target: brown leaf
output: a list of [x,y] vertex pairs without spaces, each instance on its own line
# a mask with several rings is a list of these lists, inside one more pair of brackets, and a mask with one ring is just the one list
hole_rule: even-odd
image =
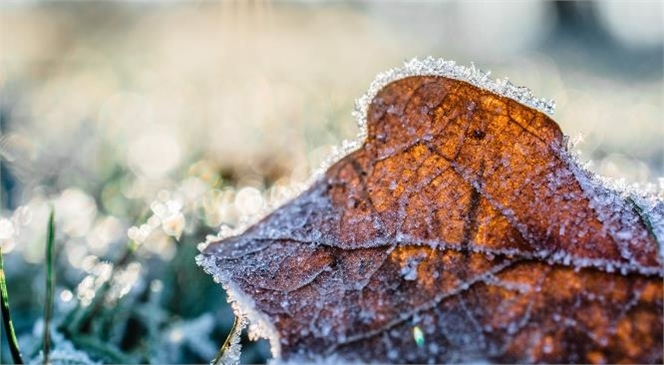
[[[367,113],[367,138],[362,147],[334,164],[311,188],[240,235],[208,246],[201,261],[243,305],[240,311],[253,312],[254,320],[272,332],[273,352],[287,360],[335,356],[339,359],[384,362],[466,362],[480,360],[500,362],[612,362],[662,363],[663,336],[662,260],[656,235],[642,208],[618,192],[603,187],[569,157],[559,126],[544,114],[513,100],[457,80],[436,76],[413,76],[396,81],[379,90]],[[663,211],[661,203],[651,210]]]

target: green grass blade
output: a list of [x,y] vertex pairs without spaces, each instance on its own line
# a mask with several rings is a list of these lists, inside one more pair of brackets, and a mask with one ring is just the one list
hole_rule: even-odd
[[210,363],[212,365],[216,365],[221,364],[221,360],[223,356],[224,353],[230,345],[232,337],[233,337],[237,330],[237,328],[240,324],[239,325],[239,320],[237,316],[235,316],[234,322],[232,327],[228,335],[227,336],[225,341],[218,351],[218,352],[215,357]]
[[43,363],[48,365],[51,341],[50,334],[50,324],[52,316],[54,299],[54,290],[55,274],[53,268],[53,253],[55,232],[54,215],[54,210],[51,208],[47,229],[46,254],[46,297],[44,309],[44,327],[43,350]]
[[15,364],[23,364],[23,361],[12,321],[10,315],[8,294],[3,266],[2,253],[0,249],[0,292],[2,301],[1,306],[2,316],[6,333],[7,333],[9,345],[13,360]]

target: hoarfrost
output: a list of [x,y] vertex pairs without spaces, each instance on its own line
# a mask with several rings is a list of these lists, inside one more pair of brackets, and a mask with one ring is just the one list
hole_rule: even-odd
[[405,280],[412,281],[416,280],[418,277],[418,267],[423,257],[409,257],[405,265],[401,268],[400,273]]
[[404,278],[406,280],[412,281],[417,279],[417,266],[415,265],[410,265],[403,267],[401,270],[401,274]]

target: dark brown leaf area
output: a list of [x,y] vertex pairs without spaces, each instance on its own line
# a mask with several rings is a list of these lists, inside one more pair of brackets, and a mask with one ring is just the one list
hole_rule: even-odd
[[588,177],[569,163],[558,126],[546,116],[516,102],[462,82],[440,77],[410,77],[387,85],[374,99],[368,114],[368,137],[362,148],[336,163],[312,188],[241,235],[209,246],[204,254],[213,258],[222,280],[231,282],[255,301],[256,309],[266,314],[280,334],[282,356],[286,359],[307,359],[335,355],[343,359],[384,362],[466,362],[476,360],[507,362],[662,363],[663,311],[662,265],[655,237],[632,205],[609,192],[591,188]]

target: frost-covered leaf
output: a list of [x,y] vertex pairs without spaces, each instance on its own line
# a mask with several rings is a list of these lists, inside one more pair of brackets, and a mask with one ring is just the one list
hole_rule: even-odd
[[361,104],[360,122],[366,118],[366,133],[361,145],[329,168],[311,188],[240,235],[210,244],[198,260],[227,290],[239,315],[247,316],[257,335],[270,338],[275,356],[297,361],[330,358],[347,361],[390,362],[460,362],[483,361],[508,362],[662,362],[663,330],[662,239],[664,204],[658,197],[613,189],[580,167],[566,149],[564,137],[556,123],[539,110],[552,111],[552,105],[509,83],[489,81],[486,75],[442,61],[428,60],[382,76]]

